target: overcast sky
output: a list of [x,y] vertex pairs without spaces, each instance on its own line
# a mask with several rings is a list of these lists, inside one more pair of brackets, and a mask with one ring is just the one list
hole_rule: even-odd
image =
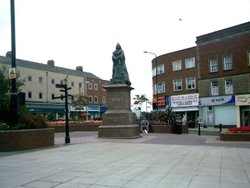
[[[151,61],[155,56],[143,53],[143,51],[148,51],[153,52],[159,55],[195,46],[196,37],[205,34],[249,21],[250,15],[249,10],[250,4],[250,0],[148,0],[15,0],[16,20],[16,55],[18,59],[23,59],[47,64],[47,60],[54,59],[56,67],[57,66],[73,69],[77,66],[83,66],[84,71],[90,72],[103,79],[108,80],[112,77],[112,53],[115,49],[116,43],[120,44],[125,53],[127,69],[134,89],[132,93],[132,97],[136,94],[146,94],[148,98],[152,99],[152,84]],[[0,55],[5,55],[7,51],[11,51],[10,18],[10,0],[0,0]]]

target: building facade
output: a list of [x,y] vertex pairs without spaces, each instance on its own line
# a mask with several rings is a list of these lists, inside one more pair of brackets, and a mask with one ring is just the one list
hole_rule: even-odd
[[170,106],[175,111],[179,119],[185,117],[190,123],[199,117],[205,125],[212,126],[217,126],[221,124],[224,126],[250,126],[250,22],[242,24],[200,36],[197,37],[196,46],[159,56],[152,60],[153,84],[153,103],[154,110],[164,110]]
[[[80,110],[82,114],[88,111],[88,118],[92,118],[100,116],[100,108],[106,106],[106,92],[102,89],[102,85],[106,85],[107,81],[101,79],[93,74],[88,72],[84,72],[81,66],[79,66],[74,70],[55,66],[55,62],[53,60],[49,60],[46,64],[39,63],[23,60],[17,59],[16,62],[17,71],[20,76],[20,80],[24,80],[24,85],[20,89],[25,95],[25,99],[26,105],[31,112],[36,113],[43,113],[48,115],[50,113],[54,113],[62,117],[62,119],[65,109],[65,99],[57,97],[65,94],[60,91],[60,88],[56,88],[56,84],[67,84],[71,89],[67,92],[74,97],[69,99],[70,110],[73,111],[77,108],[72,107],[74,100],[81,96],[85,96],[89,99],[86,103],[85,110]],[[0,64],[7,67],[11,67],[11,58],[6,55],[6,57],[0,55]],[[91,86],[93,85],[93,90]],[[54,99],[55,96],[57,99]]]
[[197,53],[198,73],[199,83],[200,105],[200,115],[206,124],[211,125],[217,125],[221,124],[227,126],[236,126],[249,125],[250,109],[249,104],[240,102],[243,98],[248,97],[250,90],[250,33],[250,22],[249,22],[235,26],[197,37]]
[[199,101],[198,86],[197,78],[198,72],[196,61],[196,47],[190,47],[192,48],[185,49],[178,51],[162,55],[157,57],[152,61],[153,78],[154,110],[164,110],[170,107],[176,112],[177,118],[181,120],[184,116],[187,120],[187,122],[194,122],[198,114]]

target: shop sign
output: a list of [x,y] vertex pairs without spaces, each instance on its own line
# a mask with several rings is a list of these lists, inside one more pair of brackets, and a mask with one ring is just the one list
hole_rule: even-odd
[[231,104],[235,104],[235,96],[218,96],[216,97],[210,97],[204,98],[200,98],[200,105],[203,106],[211,106],[218,105]]
[[191,94],[181,95],[171,96],[171,107],[183,107],[198,106],[199,104],[199,94],[197,93],[193,94]]
[[250,94],[246,95],[237,95],[236,98],[236,105],[239,106],[245,106],[250,105]]

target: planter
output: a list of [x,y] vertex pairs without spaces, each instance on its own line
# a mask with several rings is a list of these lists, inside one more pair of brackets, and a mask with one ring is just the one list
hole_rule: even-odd
[[0,151],[14,151],[32,149],[43,147],[53,146],[54,144],[54,129],[52,128],[46,128],[42,129],[32,129],[14,130],[0,131]]
[[[88,124],[86,125],[69,125],[69,131],[98,131],[98,127],[101,125],[98,124],[93,124],[95,125],[91,124],[92,125]],[[65,125],[61,125],[63,126],[49,126],[55,129],[55,132],[65,132]]]
[[246,133],[245,134],[243,133],[239,134],[241,133],[220,133],[220,140],[225,141],[250,141],[250,134]]
[[[174,126],[172,125],[150,125],[150,128],[151,132],[156,133],[175,133],[173,132],[174,130]],[[181,133],[187,134],[188,132],[188,126],[181,126]]]

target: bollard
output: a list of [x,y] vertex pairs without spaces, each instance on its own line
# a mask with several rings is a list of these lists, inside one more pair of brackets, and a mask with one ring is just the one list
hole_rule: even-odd
[[201,123],[199,121],[198,126],[198,134],[200,137],[200,127]]
[[222,124],[219,124],[219,132],[222,132]]

